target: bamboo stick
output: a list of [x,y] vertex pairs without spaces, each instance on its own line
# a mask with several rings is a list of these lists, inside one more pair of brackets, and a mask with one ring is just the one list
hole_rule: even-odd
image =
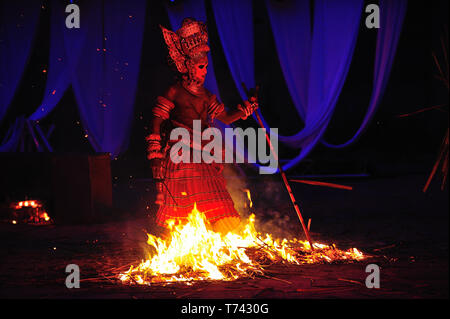
[[[309,232],[306,226],[299,207],[293,194],[291,187],[279,161],[278,156],[274,150],[273,146],[267,133],[267,130],[264,125],[258,113],[256,111],[255,114],[260,127],[264,129],[267,142],[275,159],[283,181],[287,190],[289,194],[290,199],[293,205],[299,219],[301,223],[303,230],[310,245],[312,251],[314,250],[313,243],[310,236]],[[246,89],[245,83],[241,83],[248,97],[251,98],[250,92]],[[259,89],[258,85],[256,88],[255,97],[256,97]]]
[[289,181],[294,182],[295,182],[313,185],[324,186],[341,189],[349,190],[353,190],[353,187],[349,186],[342,185],[338,184],[323,182],[314,181],[304,180],[298,180],[292,179]]
[[447,129],[447,133],[441,145],[440,153],[439,154],[438,158],[435,163],[431,172],[425,185],[423,189],[423,192],[426,192],[431,182],[431,181],[435,174],[439,165],[446,150],[446,144],[448,149],[448,144],[449,132]]

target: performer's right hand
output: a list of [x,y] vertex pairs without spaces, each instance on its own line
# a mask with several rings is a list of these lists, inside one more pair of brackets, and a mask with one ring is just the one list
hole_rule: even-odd
[[162,159],[158,158],[153,158],[155,159],[150,160],[150,166],[151,164],[153,178],[156,180],[163,180],[164,178],[163,166],[163,162]]

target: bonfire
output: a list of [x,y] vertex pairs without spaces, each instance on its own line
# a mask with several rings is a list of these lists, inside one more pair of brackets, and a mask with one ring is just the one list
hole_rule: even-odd
[[313,242],[313,249],[308,241],[296,239],[274,239],[272,235],[259,233],[255,228],[255,215],[250,215],[235,232],[230,232],[225,235],[213,231],[207,221],[204,214],[197,209],[195,205],[188,218],[187,222],[181,225],[176,225],[174,221],[169,223],[170,235],[165,239],[149,234],[147,242],[152,253],[137,266],[131,266],[127,272],[119,274],[119,278],[123,283],[149,285],[153,283],[170,282],[183,282],[190,283],[203,280],[217,280],[230,281],[248,277],[254,278],[259,275],[263,276],[266,268],[276,263],[285,263],[298,265],[305,264],[343,262],[341,261],[352,262],[361,260],[365,258],[362,252],[354,247],[345,251],[337,249],[335,245],[327,245]]

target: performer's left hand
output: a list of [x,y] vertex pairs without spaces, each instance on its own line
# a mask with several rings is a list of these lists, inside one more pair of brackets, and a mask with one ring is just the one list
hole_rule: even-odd
[[245,107],[249,109],[249,113],[251,114],[256,110],[258,109],[259,105],[256,97],[250,97],[249,100],[245,101],[244,102]]
[[243,102],[244,104],[243,106],[239,104],[238,106],[239,110],[240,108],[244,114],[245,115],[241,118],[244,119],[245,119],[253,113],[258,107],[259,106],[256,97],[252,97],[248,100]]
[[249,90],[246,89],[245,84],[243,84],[244,88],[245,91],[248,97],[248,101],[244,101],[244,107],[241,106],[240,109],[245,113],[245,117],[242,118],[245,119],[250,115],[253,114],[254,111],[258,109],[259,106],[258,101],[259,85],[255,86],[257,87]]

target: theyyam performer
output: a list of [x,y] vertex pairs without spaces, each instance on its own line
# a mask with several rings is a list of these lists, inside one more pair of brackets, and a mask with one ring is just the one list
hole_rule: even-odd
[[226,189],[226,183],[222,174],[223,164],[215,162],[210,163],[200,162],[193,162],[191,155],[189,160],[179,162],[172,160],[171,152],[174,144],[182,142],[182,138],[170,140],[170,132],[176,128],[185,128],[192,134],[187,142],[192,155],[204,145],[197,145],[193,144],[194,120],[201,121],[200,130],[203,131],[212,125],[214,118],[228,124],[240,119],[246,119],[258,106],[256,99],[252,98],[233,109],[227,110],[214,94],[210,92],[203,86],[207,72],[208,62],[207,54],[209,50],[207,29],[205,24],[192,18],[185,18],[180,29],[174,32],[160,26],[169,52],[169,61],[176,69],[179,74],[178,80],[165,91],[163,95],[158,96],[152,110],[151,134],[146,137],[148,144],[148,156],[157,188],[156,202],[159,206],[156,217],[156,221],[158,225],[167,227],[167,220],[173,220],[183,222],[191,212],[195,203],[199,211],[204,213],[214,231],[224,234],[236,228],[240,222],[240,217],[229,194]]

